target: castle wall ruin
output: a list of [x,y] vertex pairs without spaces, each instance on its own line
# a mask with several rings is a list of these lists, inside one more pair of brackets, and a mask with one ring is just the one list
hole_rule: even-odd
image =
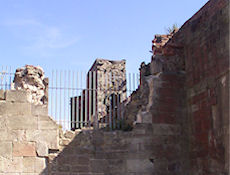
[[64,133],[47,114],[47,106],[34,104],[28,99],[28,91],[0,91],[0,175],[6,174],[13,175],[44,174],[67,175],[82,175],[86,174],[95,175],[150,175],[154,174],[161,175],[182,175],[186,174],[193,175],[229,175],[229,0],[211,0],[180,28],[171,35],[162,37],[169,37],[169,39],[160,40],[158,35],[153,48],[153,55],[151,63],[141,65],[141,84],[137,91],[132,94],[124,112],[127,123],[133,124],[133,130],[128,132],[118,131],[106,132],[102,130],[85,130],[79,133],[71,131]]

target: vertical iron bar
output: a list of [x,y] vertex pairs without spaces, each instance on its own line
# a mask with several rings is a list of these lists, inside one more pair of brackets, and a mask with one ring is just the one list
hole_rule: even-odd
[[94,129],[96,129],[96,122],[97,124],[96,119],[96,73],[97,72],[93,71],[93,110],[94,124]]
[[80,106],[81,104],[81,110],[80,108],[81,113],[80,116],[81,114],[80,119],[80,126],[82,129],[83,125],[83,94],[84,96],[83,92],[82,81],[83,77],[82,72],[81,70],[81,83],[80,81],[81,85],[80,83],[81,89],[81,101]]
[[76,115],[75,110],[75,103],[74,88],[74,80],[75,82],[74,78],[74,74],[75,74],[73,70],[72,73],[72,91],[71,106],[71,129],[74,130],[76,129],[75,120]]
[[113,99],[113,128],[116,129],[116,117],[115,110],[116,112],[115,106],[116,108],[115,102],[116,94],[114,93],[116,93],[114,89],[113,97],[112,101]]
[[111,89],[112,85],[112,74],[110,71],[110,75],[109,82],[110,80],[109,85],[109,106],[110,104],[109,109],[109,127],[111,131],[112,129],[112,93],[111,95],[112,91]]
[[92,111],[91,110],[92,102],[91,97],[92,99],[92,83],[91,85],[92,81],[92,73],[93,72],[89,71],[89,88],[88,86],[89,90],[89,126],[91,126],[91,119],[92,121],[91,115]]
[[76,113],[75,127],[76,125],[78,129],[80,126],[80,122],[79,124],[80,118],[79,120],[80,116],[79,117],[80,109],[80,105],[78,91],[78,87],[80,87],[79,84],[79,74],[77,70],[77,76],[76,74],[77,79],[76,88],[75,86],[76,90],[77,101],[76,105],[77,103],[76,108],[75,110],[77,114]]
[[63,108],[64,112],[63,116],[64,118],[64,127],[66,130],[66,70],[64,70],[64,98],[63,96],[64,104],[64,110]]
[[4,82],[5,80],[5,90],[7,90],[7,76],[8,66],[6,66],[5,75]]
[[3,89],[3,67],[2,65],[1,77],[0,75],[1,83],[1,89]]
[[129,94],[128,97],[131,93],[131,73],[129,73],[129,91],[128,89]]
[[85,75],[86,79],[85,83],[86,81],[85,95],[85,124],[83,125],[87,126],[88,122],[88,114],[87,116],[88,112],[88,90],[87,83],[88,85],[87,77],[87,72]]
[[136,88],[135,83],[135,73],[133,73],[133,81],[132,79],[133,83],[133,90],[132,90],[133,92]]
[[60,104],[59,109],[59,121],[62,127],[63,127],[62,124],[62,69],[60,72],[60,95],[59,93],[60,97],[59,95],[60,99],[59,98],[60,101],[59,106]]
[[51,115],[53,118],[53,86],[54,88],[53,82],[54,76],[54,72],[52,69],[51,83],[51,89],[50,87],[51,93],[50,92],[51,96],[51,107],[50,105],[51,111]]
[[9,75],[8,73],[9,77],[9,90],[11,90],[11,65],[9,68]]
[[55,118],[54,116],[55,120],[59,123],[57,124],[60,124],[58,120],[57,121],[58,117],[58,113],[57,115],[58,111],[57,113],[58,107],[58,70],[56,70],[56,86],[55,91],[56,89],[55,103]]
[[[108,79],[107,73],[106,71],[104,75],[105,77],[105,84],[104,88],[106,89],[102,89],[102,90],[105,95],[105,97],[108,98],[107,95],[108,95],[108,91],[107,86],[108,88],[108,84],[107,77]],[[106,114],[107,115],[102,117],[105,117],[105,125],[108,126],[108,112],[107,114],[108,110],[107,112],[107,105],[105,100],[105,108],[106,112],[105,110]],[[106,100],[108,99],[104,99]]]
[[83,98],[84,94],[82,90],[81,95],[81,104],[80,102],[81,108],[81,114],[80,123],[80,127],[83,128],[83,107],[84,103],[83,105],[83,100],[84,96]]
[[71,119],[70,116],[71,118],[70,113],[70,90],[71,86],[70,75],[70,69],[68,72],[68,84],[69,82],[68,87],[68,127],[70,127],[70,129],[71,129],[70,125],[71,127],[71,122],[70,124],[71,120],[70,122]]
[[96,91],[95,89],[96,97],[96,129],[100,128],[99,127],[99,108],[98,101],[99,103],[98,93],[99,85],[98,87],[99,84],[98,79],[99,75],[99,71],[98,71],[96,72],[95,73],[95,79],[96,79],[95,83]]

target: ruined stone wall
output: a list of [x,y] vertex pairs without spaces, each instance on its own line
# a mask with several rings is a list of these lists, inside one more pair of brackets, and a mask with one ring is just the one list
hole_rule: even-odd
[[11,89],[16,90],[26,90],[28,93],[28,98],[31,103],[35,104],[44,105],[48,105],[48,78],[45,78],[44,72],[42,68],[39,66],[26,65],[26,66],[19,68],[16,70],[15,75],[13,82],[11,86]]
[[27,93],[23,91],[0,91],[0,170],[0,174],[20,175],[33,174],[50,174],[61,175],[65,174],[118,175],[150,175],[154,174],[161,175],[182,175],[186,174],[193,175],[229,175],[229,12],[229,0],[210,0],[205,6],[182,26],[180,30],[170,37],[167,43],[163,43],[154,54],[151,63],[141,66],[141,84],[138,90],[131,95],[131,101],[126,105],[125,114],[128,123],[133,124],[133,130],[128,132],[119,131],[107,132],[102,130],[94,131],[90,130],[79,133],[70,132],[63,134],[47,115],[47,109],[28,102]]
[[42,105],[35,105],[30,102],[30,95],[27,91],[19,90],[14,90],[6,91],[0,90],[0,158],[0,174],[19,175],[24,175],[28,174],[39,175],[46,166],[47,157],[50,149],[59,149],[59,128],[56,124],[48,115],[48,110],[46,106]]
[[205,6],[183,25],[180,31],[174,35],[173,41],[184,46],[186,81],[187,98],[189,126],[189,134],[190,170],[190,174],[229,174],[229,0],[210,0]]
[[[96,60],[92,67],[89,71],[87,79],[88,84],[87,88],[90,89],[90,87],[89,83],[94,81],[93,80],[93,73],[95,70],[96,74],[96,81],[97,91],[96,96],[97,106],[99,118],[104,118],[102,117],[108,116],[109,111],[108,110],[110,106],[112,101],[111,98],[117,96],[115,97],[120,98],[115,100],[121,103],[126,99],[126,73],[125,64],[126,64],[125,60],[117,61],[108,60],[102,59],[96,59]],[[92,70],[91,81],[89,81],[89,74]],[[116,107],[112,107],[112,109],[114,108]],[[91,89],[93,86],[92,84]]]
[[[141,65],[141,86],[136,92],[132,94],[131,99],[126,108],[125,114],[127,121],[136,122],[147,122],[151,117],[154,124],[161,124],[164,129],[166,123],[172,126],[179,126],[180,131],[180,135],[175,138],[171,145],[181,149],[181,154],[172,153],[168,154],[166,150],[161,149],[162,157],[167,160],[164,164],[166,166],[156,170],[164,174],[171,173],[185,173],[193,175],[204,174],[229,174],[229,1],[225,0],[210,0],[206,5],[182,26],[179,31],[172,35],[157,35],[153,41],[153,55],[151,63]],[[153,152],[157,155],[160,151],[153,147]],[[172,167],[167,166],[170,161],[175,163]],[[168,147],[162,143],[161,147]],[[163,37],[163,41],[158,39]],[[162,160],[158,159],[159,163]]]
[[[185,83],[180,85],[186,89],[186,95],[180,97],[187,105],[187,114],[185,118],[182,117],[182,129],[186,136],[182,142],[182,148],[187,155],[187,167],[191,175],[204,174],[229,174],[229,1],[225,0],[210,0],[207,4],[182,26],[178,32],[174,34],[170,40],[161,48],[161,52],[155,55],[147,70],[152,74],[157,74],[161,69],[164,72],[168,70],[177,70],[183,65],[185,67],[178,72],[185,72]],[[165,98],[162,96],[156,104],[161,107],[159,111],[164,111],[164,106],[160,101]],[[175,109],[175,102],[168,100],[171,104],[167,108],[169,112],[171,108]],[[178,91],[169,94],[165,90],[166,96],[175,96]],[[171,78],[174,83],[177,81],[177,77]],[[160,120],[164,120],[164,116],[159,116]]]
[[[76,135],[70,143],[56,156],[49,155],[49,164],[44,172],[48,170],[49,174],[62,175],[66,175],[70,174],[75,175],[81,175],[85,174],[96,175],[131,175],[135,174],[148,175],[152,175],[154,172],[154,166],[158,167],[163,165],[158,164],[154,165],[152,154],[152,145],[157,143],[152,143],[152,135],[153,129],[151,124],[138,124],[132,131],[128,132],[118,131],[108,132],[101,130],[87,130],[83,131]],[[159,127],[158,130],[155,130],[155,135],[162,135],[162,131]],[[170,131],[165,131],[164,133],[165,135],[170,133]]]

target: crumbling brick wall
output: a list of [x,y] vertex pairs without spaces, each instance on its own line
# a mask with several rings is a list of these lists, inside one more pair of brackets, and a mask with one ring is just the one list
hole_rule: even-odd
[[190,168],[191,174],[229,174],[229,0],[210,0],[205,6],[183,25],[181,31],[174,35],[174,41],[182,42],[184,46],[184,50],[186,67],[186,84],[187,96],[188,114],[190,133],[190,144],[189,148],[190,156]]
[[[193,175],[229,175],[229,0],[210,0],[206,5],[182,26],[168,41],[158,48],[149,64],[142,64],[141,71],[141,84],[139,89],[132,95],[131,100],[128,104],[125,113],[128,122],[135,123],[133,131],[128,132],[116,131],[112,132],[94,131],[86,131],[75,136],[75,133],[61,135],[57,125],[51,122],[44,109],[27,102],[27,94],[22,91],[0,91],[0,170],[0,174],[11,173],[19,174],[28,173],[56,174],[109,174],[114,175],[121,174],[130,175],[137,174],[148,175],[152,174],[173,175],[182,175],[186,174]],[[53,138],[47,139],[48,133],[55,131]],[[46,145],[50,152],[47,157],[47,149],[43,149]],[[39,144],[40,139],[46,139],[43,143]],[[55,152],[56,145],[60,152]]]
[[[163,168],[159,170],[167,174],[167,171],[171,170],[175,172],[181,168],[192,175],[201,174],[229,174],[229,1],[225,0],[210,0],[207,4],[182,26],[179,31],[174,33],[173,36],[169,35],[157,36],[153,41],[153,55],[151,63],[146,65],[142,63],[141,72],[141,86],[131,97],[132,101],[128,104],[125,112],[128,121],[136,121],[143,122],[152,118],[152,123],[178,125],[182,131],[180,137],[175,138],[173,144],[180,143],[182,154],[172,154],[176,162],[173,168]],[[166,150],[161,152],[166,153],[161,156],[167,159],[169,155]],[[160,37],[165,40],[156,40]],[[167,161],[164,165],[167,167]],[[148,100],[151,96],[152,100]],[[149,107],[151,101],[151,107]]]

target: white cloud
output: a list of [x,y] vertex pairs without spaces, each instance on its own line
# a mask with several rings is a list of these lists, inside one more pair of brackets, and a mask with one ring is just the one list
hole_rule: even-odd
[[49,56],[55,54],[53,50],[56,49],[62,49],[67,48],[75,44],[80,40],[76,36],[72,36],[69,31],[65,31],[59,27],[55,26],[47,25],[36,20],[32,19],[17,19],[15,20],[9,20],[3,23],[4,27],[9,27],[20,40],[22,40],[22,47],[23,51],[27,54],[38,54],[42,56]]

